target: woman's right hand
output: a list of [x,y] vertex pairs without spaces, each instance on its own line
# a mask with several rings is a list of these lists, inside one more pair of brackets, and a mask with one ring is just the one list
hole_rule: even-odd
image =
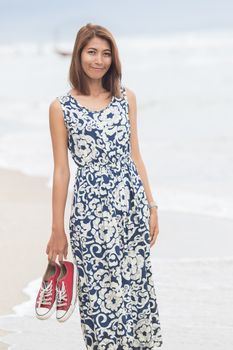
[[50,263],[54,264],[56,261],[57,255],[58,257],[58,261],[61,262],[63,261],[63,256],[66,260],[67,259],[68,249],[68,244],[67,237],[64,231],[60,232],[55,232],[53,231],[52,233],[46,249],[46,254],[48,255],[48,259]]

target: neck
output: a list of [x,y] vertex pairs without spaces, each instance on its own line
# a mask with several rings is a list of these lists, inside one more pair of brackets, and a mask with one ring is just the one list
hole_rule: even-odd
[[90,79],[88,80],[88,84],[90,91],[90,95],[94,97],[98,97],[103,91],[104,93],[104,90],[102,84],[102,79],[98,79],[97,81],[97,79],[93,80],[94,79]]

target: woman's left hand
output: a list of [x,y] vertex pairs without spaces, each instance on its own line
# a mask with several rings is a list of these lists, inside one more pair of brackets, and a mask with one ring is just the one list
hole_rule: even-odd
[[157,238],[159,231],[158,219],[157,208],[153,207],[154,208],[150,208],[150,216],[149,220],[150,234],[150,246],[151,248],[154,244]]

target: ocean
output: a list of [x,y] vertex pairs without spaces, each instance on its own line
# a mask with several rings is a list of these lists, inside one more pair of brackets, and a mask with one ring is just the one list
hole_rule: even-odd
[[[211,220],[227,220],[232,223],[233,217],[233,159],[232,155],[233,143],[233,120],[232,116],[233,100],[233,31],[204,31],[175,34],[166,34],[154,37],[134,37],[117,38],[123,70],[123,83],[136,93],[138,108],[138,133],[142,157],[147,169],[152,190],[162,212],[168,212],[179,215],[200,215]],[[232,315],[233,295],[233,255],[227,247],[232,240],[232,232],[219,232],[215,231],[212,239],[221,242],[220,234],[225,239],[221,253],[209,254],[206,248],[199,257],[197,248],[192,257],[178,246],[182,246],[182,241],[177,241],[177,254],[172,259],[163,251],[152,257],[164,336],[166,340],[162,350],[211,350],[233,350],[233,319]],[[0,167],[19,170],[31,176],[43,175],[48,177],[48,185],[51,189],[53,165],[48,119],[49,104],[55,97],[67,92],[70,88],[67,80],[70,58],[56,55],[53,42],[38,45],[34,44],[0,45],[0,71],[1,75],[0,98],[1,105],[0,118]],[[81,338],[77,307],[69,321],[62,326],[62,332],[57,331],[60,326],[53,317],[45,323],[33,318],[33,303],[40,280],[38,279],[26,285],[25,291],[29,298],[28,302],[15,306],[13,315],[0,316],[0,328],[15,332],[3,339],[12,344],[11,349],[23,350],[42,349],[40,344],[31,344],[34,335],[39,333],[44,349],[54,347],[58,350],[63,349],[69,340],[67,350],[84,349]],[[70,190],[73,184],[75,167],[70,156],[71,173]],[[71,49],[73,43],[63,42],[60,47]],[[189,235],[190,244],[197,244],[195,235]],[[78,329],[77,338],[71,337]]]
[[[137,97],[138,111],[138,132],[142,155],[150,175],[150,180],[161,209],[167,209],[200,213],[233,219],[233,184],[231,175],[233,171],[232,153],[233,141],[232,135],[233,121],[231,113],[233,104],[232,92],[233,82],[233,32],[199,33],[165,35],[153,38],[118,38],[118,43],[123,69],[123,83],[134,91]],[[1,123],[0,134],[0,166],[9,169],[17,169],[29,175],[44,175],[50,178],[47,186],[51,186],[51,181],[53,168],[52,153],[48,121],[48,110],[50,102],[57,96],[64,94],[70,89],[68,82],[68,73],[70,58],[58,56],[54,51],[54,45],[49,43],[38,46],[21,44],[12,47],[0,46],[0,72],[3,83],[0,88],[1,111],[0,116]],[[60,47],[72,49],[72,43],[62,43]],[[72,159],[70,159],[70,165],[75,172]]]

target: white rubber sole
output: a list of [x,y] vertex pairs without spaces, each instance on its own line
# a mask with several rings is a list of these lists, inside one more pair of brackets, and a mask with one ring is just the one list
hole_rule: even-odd
[[35,309],[36,317],[41,320],[45,320],[51,317],[54,312],[55,312],[56,308],[56,300],[55,300],[53,305],[52,307],[46,314],[42,315],[41,315],[37,313],[36,306]]
[[77,295],[77,266],[73,262],[74,268],[73,283],[72,298],[70,306],[66,313],[61,317],[60,318],[56,317],[59,322],[63,322],[67,320],[72,314],[74,310],[76,305]]

